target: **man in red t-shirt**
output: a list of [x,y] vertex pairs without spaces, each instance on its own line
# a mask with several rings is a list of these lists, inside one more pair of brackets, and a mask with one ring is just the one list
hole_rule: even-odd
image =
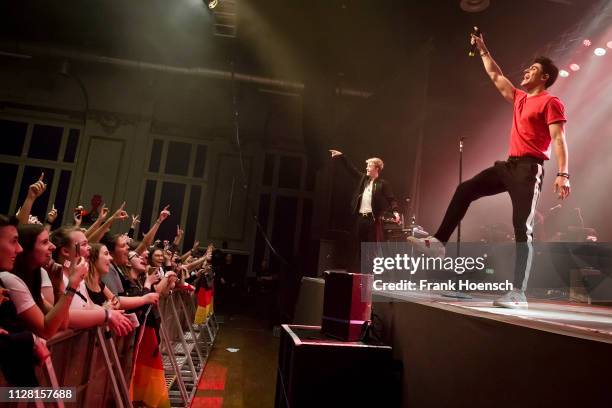
[[471,202],[485,196],[508,192],[513,204],[513,223],[517,248],[515,267],[514,289],[493,303],[501,307],[522,308],[527,307],[527,301],[524,293],[530,273],[533,248],[531,244],[537,201],[541,191],[543,175],[543,161],[550,159],[551,143],[558,161],[558,171],[554,183],[554,190],[560,199],[565,199],[570,193],[568,166],[568,154],[564,128],[566,120],[563,105],[559,99],[547,93],[546,89],[554,83],[558,74],[558,69],[549,58],[543,57],[535,59],[529,68],[525,69],[521,85],[525,91],[516,89],[492,58],[481,36],[471,35],[471,41],[478,49],[487,73],[502,96],[513,105],[513,116],[510,138],[509,158],[505,161],[497,161],[494,165],[458,186],[439,229],[434,235],[424,239],[410,239],[421,252],[435,256],[444,256],[446,243],[465,214]]

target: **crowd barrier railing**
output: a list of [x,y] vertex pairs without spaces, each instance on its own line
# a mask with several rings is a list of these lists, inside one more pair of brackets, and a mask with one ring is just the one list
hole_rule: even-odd
[[218,328],[214,314],[209,315],[202,325],[194,324],[195,310],[194,298],[185,292],[176,292],[160,301],[160,313],[161,317],[160,334],[162,342],[162,357],[170,401],[173,406],[180,406],[191,401],[196,392],[198,383],[211,351]]
[[[118,408],[133,407],[130,395],[130,384],[133,365],[134,343],[139,334],[138,330],[145,330],[142,324],[139,329],[126,336],[115,338],[107,328],[102,326],[84,330],[67,330],[59,333],[46,342],[51,354],[38,371],[38,376],[43,387],[74,387],[76,391],[76,402],[56,401],[55,405],[60,408],[69,407],[105,408],[112,405]],[[219,327],[214,314],[209,315],[203,324],[194,324],[195,306],[193,295],[182,291],[177,291],[161,298],[158,307],[161,320],[160,329],[160,349],[171,406],[188,406],[195,394],[200,379],[213,346]]]

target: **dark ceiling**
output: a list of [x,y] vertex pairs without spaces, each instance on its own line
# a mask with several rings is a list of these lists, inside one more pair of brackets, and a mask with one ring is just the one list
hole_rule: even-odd
[[394,69],[394,61],[400,56],[418,55],[419,46],[431,38],[433,42],[432,71],[436,77],[450,68],[460,69],[466,62],[467,37],[472,24],[480,25],[500,58],[519,64],[573,26],[591,6],[600,1],[584,0],[567,2],[555,0],[491,0],[491,6],[482,13],[466,13],[459,8],[459,0],[432,0],[422,1],[400,0],[319,0],[309,1],[267,0],[239,0],[238,39],[213,37],[210,14],[202,0],[68,0],[42,3],[34,0],[2,1],[0,35],[4,43],[3,51],[18,51],[21,43],[68,47],[94,54],[181,66],[199,66],[211,68],[227,68],[230,61],[235,61],[237,70],[271,76],[302,80],[310,69],[343,74],[352,87],[372,89]]

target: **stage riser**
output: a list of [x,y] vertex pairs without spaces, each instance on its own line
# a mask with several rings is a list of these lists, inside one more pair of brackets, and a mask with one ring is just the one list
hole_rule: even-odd
[[394,357],[402,361],[404,367],[402,382],[402,407],[509,407],[612,407],[612,394],[610,386],[610,376],[612,357],[612,344],[556,334],[484,318],[472,316],[411,302],[384,303],[375,301],[372,311],[383,320],[385,341],[393,348]]

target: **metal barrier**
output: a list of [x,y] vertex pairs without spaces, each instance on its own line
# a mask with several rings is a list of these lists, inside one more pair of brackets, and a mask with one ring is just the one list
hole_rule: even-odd
[[[122,362],[129,361],[130,347],[123,347],[122,354],[118,353],[115,341],[104,327],[97,327],[87,330],[72,331],[68,330],[60,333],[49,340],[47,345],[51,353],[51,358],[45,365],[45,381],[47,386],[54,386],[75,387],[77,391],[77,401],[76,406],[99,407],[107,407],[112,398],[116,407],[132,407],[129,395],[128,382],[124,375]],[[122,343],[128,345],[132,343],[133,333],[121,339]]]
[[[67,330],[59,333],[46,342],[51,354],[38,374],[42,386],[53,387],[75,387],[77,392],[77,402],[73,403],[57,401],[56,406],[61,408],[70,407],[105,408],[111,405],[120,408],[133,406],[130,396],[130,384],[133,366],[134,340],[139,335],[138,330],[145,330],[143,325],[128,336],[113,338],[105,327],[98,327],[86,330]],[[187,293],[177,291],[160,299],[159,310],[161,319],[160,332],[160,349],[171,406],[188,407],[195,394],[196,389],[211,351],[219,328],[213,313],[208,317],[203,325],[193,324],[195,313],[194,297]]]
[[176,292],[160,301],[161,322],[160,331],[162,343],[162,358],[170,400],[172,406],[186,406],[193,399],[197,386],[213,345],[218,328],[214,317],[212,313],[201,326],[193,323],[195,315],[194,298],[185,292]]

